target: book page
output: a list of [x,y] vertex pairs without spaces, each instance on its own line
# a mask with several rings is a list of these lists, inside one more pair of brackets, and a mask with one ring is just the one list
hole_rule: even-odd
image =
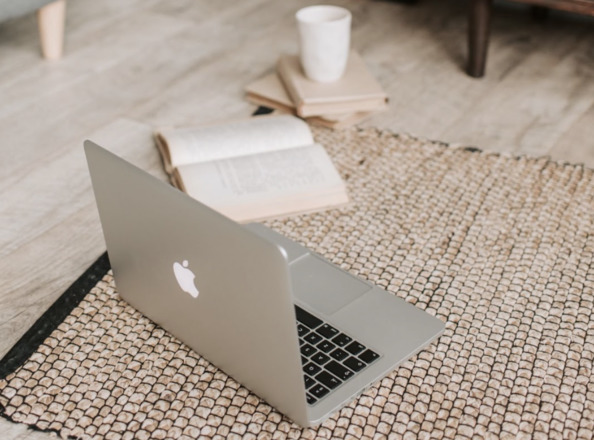
[[[275,204],[298,203],[302,205],[309,197],[313,199],[319,194],[326,195],[330,193],[345,193],[339,202],[344,203],[346,196],[344,184],[333,164],[322,146],[315,144],[309,146],[269,152],[257,155],[250,155],[178,167],[178,171],[188,194],[205,204],[222,213],[237,212],[243,207]],[[284,206],[289,211],[306,210],[307,206]]]
[[288,115],[279,116],[260,116],[249,119],[199,127],[179,129],[165,129],[160,131],[160,135],[166,140],[172,167],[188,164],[216,160],[236,156],[240,156],[313,144],[313,137],[306,123],[298,118]]

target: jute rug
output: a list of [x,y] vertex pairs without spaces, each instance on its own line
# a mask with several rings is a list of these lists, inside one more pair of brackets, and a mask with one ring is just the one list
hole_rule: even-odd
[[443,337],[376,384],[369,391],[316,429],[302,429],[120,300],[109,272],[97,283],[23,364],[0,382],[0,408],[6,418],[67,437],[119,439],[260,438],[573,438],[591,439],[594,434],[594,381],[592,377],[594,354],[594,265],[594,176],[592,170],[542,159],[510,158],[379,131],[351,129],[339,133],[316,128],[316,137],[328,150],[348,185],[353,202],[350,207],[267,222],[271,227],[317,251],[341,267],[375,283],[447,323]]

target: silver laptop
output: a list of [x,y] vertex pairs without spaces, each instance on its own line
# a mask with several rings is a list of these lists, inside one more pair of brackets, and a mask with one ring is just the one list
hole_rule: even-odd
[[225,372],[302,426],[315,426],[427,345],[443,332],[444,323],[387,292],[338,268],[306,248],[259,224],[240,225],[93,143],[86,140],[85,150],[108,252],[118,291],[122,298]]

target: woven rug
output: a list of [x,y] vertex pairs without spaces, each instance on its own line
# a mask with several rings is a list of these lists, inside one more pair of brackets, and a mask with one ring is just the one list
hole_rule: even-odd
[[542,159],[510,158],[370,129],[350,129],[338,132],[315,128],[316,139],[325,145],[346,182],[353,202],[349,207],[266,222],[271,227],[320,253],[337,265],[376,284],[446,322],[443,336],[315,429],[302,429],[121,300],[109,272],[92,288],[23,364],[0,381],[0,407],[5,418],[67,437],[121,439],[260,438],[469,438],[592,438],[594,434],[594,294],[594,223],[594,176],[592,170]]

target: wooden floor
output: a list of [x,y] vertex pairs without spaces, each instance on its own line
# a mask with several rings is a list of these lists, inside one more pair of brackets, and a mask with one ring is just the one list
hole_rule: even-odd
[[[40,59],[34,15],[0,24],[0,291],[0,353],[1,357],[64,290],[105,250],[81,147],[84,138],[103,141],[139,165],[162,176],[159,160],[151,140],[151,126],[192,124],[248,115],[255,109],[242,99],[242,87],[270,70],[280,53],[297,51],[293,13],[306,2],[294,0],[210,1],[182,0],[73,0],[68,4],[66,31],[66,57],[55,63]],[[378,1],[345,0],[337,2],[353,11],[353,43],[391,97],[390,109],[365,124],[503,153],[542,156],[594,166],[594,21],[578,17],[553,14],[546,22],[535,22],[526,8],[496,3],[486,78],[477,81],[463,73],[466,54],[466,1],[423,0],[414,6]],[[32,439],[49,437],[0,420],[2,438]]]

